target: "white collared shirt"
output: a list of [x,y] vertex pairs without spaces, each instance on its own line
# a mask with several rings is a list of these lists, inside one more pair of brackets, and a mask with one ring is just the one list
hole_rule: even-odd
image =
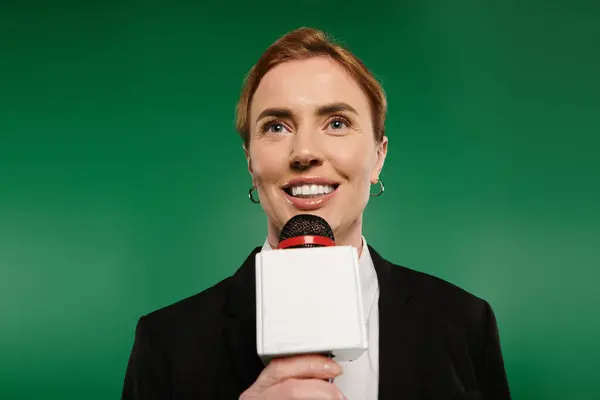
[[[377,277],[373,262],[364,237],[363,236],[361,254],[359,260],[359,266],[363,304],[367,327],[368,343],[368,349],[356,360],[349,362],[338,362],[344,373],[335,379],[334,383],[342,392],[348,400],[377,400],[378,395],[379,349],[378,343],[379,333],[379,313],[378,309],[379,289]],[[266,240],[261,251],[273,250]]]

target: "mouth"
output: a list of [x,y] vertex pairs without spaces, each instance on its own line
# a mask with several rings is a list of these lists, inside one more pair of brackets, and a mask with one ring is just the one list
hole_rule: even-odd
[[321,196],[327,195],[335,191],[339,186],[339,184],[317,184],[313,183],[309,184],[305,183],[299,183],[286,186],[282,189],[290,196],[296,198],[304,199],[317,198]]
[[318,177],[299,177],[288,182],[282,187],[286,200],[294,207],[299,210],[304,211],[315,210],[325,206],[336,196],[340,183],[331,180],[326,178]]

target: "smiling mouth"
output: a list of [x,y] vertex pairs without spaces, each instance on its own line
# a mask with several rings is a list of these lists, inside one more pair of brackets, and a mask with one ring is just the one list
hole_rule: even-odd
[[296,198],[314,198],[326,195],[331,193],[336,190],[339,186],[339,184],[328,185],[308,184],[304,184],[300,185],[295,185],[283,188],[283,190],[289,195]]

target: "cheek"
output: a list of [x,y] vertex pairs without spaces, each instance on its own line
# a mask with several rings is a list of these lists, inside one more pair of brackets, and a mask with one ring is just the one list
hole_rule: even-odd
[[341,147],[337,147],[335,152],[332,152],[331,160],[337,170],[341,174],[353,184],[360,185],[364,181],[370,179],[370,174],[372,159],[367,151],[368,146],[366,143],[361,145],[357,145]]
[[253,174],[254,178],[259,182],[267,183],[271,181],[276,181],[280,176],[286,161],[282,155],[282,152],[274,151],[269,151],[269,149],[265,149],[260,147],[252,150],[250,154],[250,159],[252,164]]

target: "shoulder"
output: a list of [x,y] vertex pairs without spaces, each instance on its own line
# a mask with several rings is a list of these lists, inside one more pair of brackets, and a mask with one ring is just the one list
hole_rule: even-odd
[[408,299],[412,303],[442,311],[460,314],[479,314],[486,305],[486,301],[453,283],[428,273],[419,271],[390,261],[382,256],[373,248],[369,246],[371,256],[380,281],[380,285],[392,285],[396,291],[404,292],[403,297]]
[[473,330],[480,330],[490,317],[494,318],[492,309],[487,301],[451,282],[433,275],[390,262],[386,262],[389,267],[389,276],[394,283],[409,293],[408,304],[421,316],[418,318],[427,318],[432,322],[444,325],[445,329]]
[[[228,289],[231,285],[232,278],[228,277],[199,293],[149,313],[139,318],[136,328],[135,337],[126,373],[123,398],[170,397],[181,391],[190,391],[198,394],[197,398],[219,398],[215,393],[227,387],[217,383],[227,381],[228,371],[226,352],[227,348],[223,332],[227,322],[226,306]],[[141,390],[145,395],[132,396],[136,390]],[[204,377],[203,385],[198,385],[198,377]]]
[[[380,264],[379,268],[385,281],[380,282],[381,299],[384,293],[384,287],[387,287],[387,302],[392,303],[385,308],[388,313],[398,313],[396,318],[391,318],[400,326],[410,326],[414,335],[414,346],[425,346],[419,350],[420,358],[430,354],[434,363],[439,362],[439,367],[445,369],[450,368],[454,377],[459,375],[461,384],[472,382],[474,376],[477,381],[474,386],[479,388],[482,394],[505,398],[510,398],[495,315],[487,301],[448,281],[432,275],[388,262],[377,256]],[[447,357],[439,357],[444,353]]]
[[397,281],[401,281],[410,293],[410,296],[406,303],[413,322],[422,327],[430,333],[435,332],[450,343],[461,343],[463,339],[474,356],[484,354],[486,343],[498,343],[498,336],[495,313],[487,301],[452,283],[433,275],[390,263],[391,273]]
[[480,311],[486,302],[481,298],[451,282],[427,273],[415,270],[395,264],[391,264],[393,273],[401,278],[409,287],[413,295],[420,301],[446,309],[460,311],[468,313]]
[[435,340],[423,341],[430,348],[434,342],[440,343],[451,361],[453,370],[462,376],[461,381],[469,383],[470,376],[475,376],[481,393],[499,398],[510,398],[496,317],[491,305],[485,300],[452,283],[438,277],[390,263],[391,276],[395,276],[394,281],[403,282],[410,294],[406,303],[410,312],[407,313],[415,324],[421,327],[420,333],[429,338],[435,338]]
[[[232,301],[231,293],[235,293],[237,298],[241,294],[246,295],[253,294],[252,288],[247,287],[253,276],[252,264],[254,259],[254,255],[260,248],[255,248],[247,257],[242,265],[235,274],[226,278],[196,294],[151,312],[141,317],[140,322],[148,333],[154,336],[159,336],[168,341],[186,339],[199,336],[203,337],[221,335],[224,320],[228,314],[228,307]],[[244,303],[248,302],[243,298]]]
[[213,331],[217,334],[223,314],[223,310],[226,300],[227,290],[230,284],[231,277],[229,277],[196,294],[151,312],[141,317],[139,324],[143,326],[146,333],[155,338],[159,338],[163,341],[169,342],[182,340],[187,336],[199,335],[204,336]]

